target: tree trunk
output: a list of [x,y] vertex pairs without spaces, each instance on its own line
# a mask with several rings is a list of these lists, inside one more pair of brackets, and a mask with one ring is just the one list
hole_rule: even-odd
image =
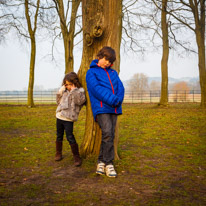
[[205,52],[205,0],[201,0],[200,3],[200,12],[198,12],[198,5],[196,4],[194,4],[190,1],[191,8],[193,8],[193,13],[195,21],[195,28],[196,40],[198,48],[198,59],[199,73],[201,92],[201,107],[206,108],[206,66],[205,57],[206,59]]
[[35,62],[36,56],[36,46],[35,37],[32,37],[31,40],[31,49],[30,62],[30,66],[29,81],[28,92],[28,96],[27,103],[28,107],[32,107],[34,106],[33,95],[34,79]]
[[37,27],[38,12],[39,10],[40,0],[37,0],[36,9],[36,11],[34,17],[34,24],[33,29],[31,23],[31,19],[30,19],[32,15],[30,13],[29,8],[29,4],[28,0],[25,0],[24,4],[25,6],[25,16],[27,21],[27,25],[30,38],[31,43],[31,47],[30,64],[30,68],[29,81],[28,92],[28,96],[27,103],[28,107],[33,107],[34,105],[33,96],[34,78],[35,63],[36,55],[36,46],[35,35]]
[[64,12],[64,7],[63,0],[56,0],[58,7],[57,9],[60,20],[61,30],[63,38],[65,54],[65,74],[73,71],[73,66],[74,62],[73,55],[74,41],[75,23],[76,16],[79,5],[81,1],[82,0],[76,0],[72,1],[72,9],[70,21],[69,32],[68,29],[67,20],[65,15]]
[[72,1],[72,11],[71,15],[70,24],[68,35],[68,54],[67,61],[68,61],[66,65],[67,65],[65,70],[65,74],[69,72],[73,71],[74,63],[73,52],[74,46],[75,30],[75,26],[77,11],[80,4],[81,0],[74,0],[76,1]]
[[162,4],[161,19],[162,38],[163,46],[163,51],[161,63],[162,80],[161,85],[161,94],[159,106],[167,106],[168,104],[168,67],[169,49],[168,32],[167,14],[166,7],[167,9],[167,4],[168,0],[162,0]]
[[[86,74],[92,60],[96,58],[97,52],[104,46],[110,46],[116,51],[117,59],[113,67],[119,73],[120,59],[120,47],[122,32],[122,1],[110,0],[111,1],[97,0],[82,0],[83,26],[83,53],[82,60],[79,72],[80,81],[86,90],[86,79],[85,81]],[[89,98],[88,92],[86,92],[87,102],[86,113],[86,117],[85,132],[83,142],[81,146],[81,155],[85,157],[91,154],[98,155],[101,143],[101,131],[98,125],[94,120],[91,108],[91,104]],[[118,139],[118,123],[117,123],[115,135],[115,158],[118,159],[117,149]]]
[[197,31],[196,34],[197,43],[198,47],[198,58],[199,74],[200,81],[201,93],[201,107],[206,108],[206,73],[205,56],[205,46],[204,35],[201,35],[201,33]]

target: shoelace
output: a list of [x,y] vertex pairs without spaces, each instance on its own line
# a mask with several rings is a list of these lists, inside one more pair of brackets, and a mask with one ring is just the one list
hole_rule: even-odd
[[100,164],[98,165],[99,169],[104,169],[104,164]]
[[114,171],[114,168],[112,167],[108,167],[108,169],[110,172]]

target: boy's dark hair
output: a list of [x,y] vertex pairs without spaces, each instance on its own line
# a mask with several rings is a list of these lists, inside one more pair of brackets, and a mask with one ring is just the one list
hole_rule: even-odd
[[115,50],[110,47],[106,46],[104,47],[98,52],[97,57],[99,59],[103,59],[105,56],[106,61],[107,59],[112,65],[113,63],[116,59],[116,55]]
[[66,84],[66,80],[67,81],[72,83],[78,88],[82,87],[81,83],[79,81],[77,74],[74,72],[69,72],[71,73],[66,74],[63,80],[62,85],[65,85]]

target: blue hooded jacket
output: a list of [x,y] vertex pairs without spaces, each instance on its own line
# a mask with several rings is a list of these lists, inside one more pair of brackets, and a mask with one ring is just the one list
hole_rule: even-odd
[[90,67],[90,68],[87,72],[86,77],[87,87],[91,103],[94,118],[96,121],[96,115],[99,114],[107,113],[114,114],[122,114],[122,104],[124,97],[124,87],[119,77],[117,72],[109,67],[104,69],[98,66],[98,59],[96,59],[91,62]]

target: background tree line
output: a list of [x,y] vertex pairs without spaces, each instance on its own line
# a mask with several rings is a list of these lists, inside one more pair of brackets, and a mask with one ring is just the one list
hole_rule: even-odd
[[[161,89],[161,96],[159,105],[168,106],[168,61],[171,48],[176,52],[197,53],[199,61],[198,66],[201,91],[201,106],[206,108],[206,79],[205,56],[205,0],[117,0],[112,0],[108,1],[100,0],[54,0],[50,1],[46,0],[0,0],[0,6],[1,10],[0,19],[0,35],[1,41],[6,38],[7,34],[11,31],[15,31],[21,41],[28,41],[30,44],[30,75],[28,87],[28,107],[34,107],[33,94],[35,63],[37,38],[44,34],[44,38],[52,38],[54,48],[56,39],[62,39],[64,44],[65,62],[65,73],[73,71],[73,56],[74,38],[82,31],[83,46],[82,59],[78,74],[84,88],[86,88],[85,76],[90,64],[91,60],[95,58],[97,51],[106,45],[113,47],[117,55],[117,60],[114,65],[114,69],[119,72],[120,58],[120,48],[121,42],[125,52],[143,53],[160,49],[162,50],[161,70],[162,74]],[[84,138],[81,151],[83,155],[94,154],[98,152],[101,140],[100,129],[93,119],[89,99],[87,93],[86,121]],[[196,39],[196,46],[190,45],[191,39]],[[115,141],[117,146],[118,136],[118,123]],[[118,158],[117,149],[116,150],[116,158]],[[77,10],[81,4],[81,9]]]
[[[126,91],[129,93],[136,93],[140,92],[144,93],[144,92],[149,90],[154,91],[154,90],[159,91],[161,90],[161,81],[151,78],[151,79],[146,75],[142,73],[137,73],[133,75],[132,78],[126,81],[125,84]],[[170,81],[172,82],[168,84],[168,90],[179,90],[177,91],[184,90],[200,90],[200,86],[198,81],[194,81],[190,82],[183,80],[179,79],[181,80],[177,82],[176,80]]]

